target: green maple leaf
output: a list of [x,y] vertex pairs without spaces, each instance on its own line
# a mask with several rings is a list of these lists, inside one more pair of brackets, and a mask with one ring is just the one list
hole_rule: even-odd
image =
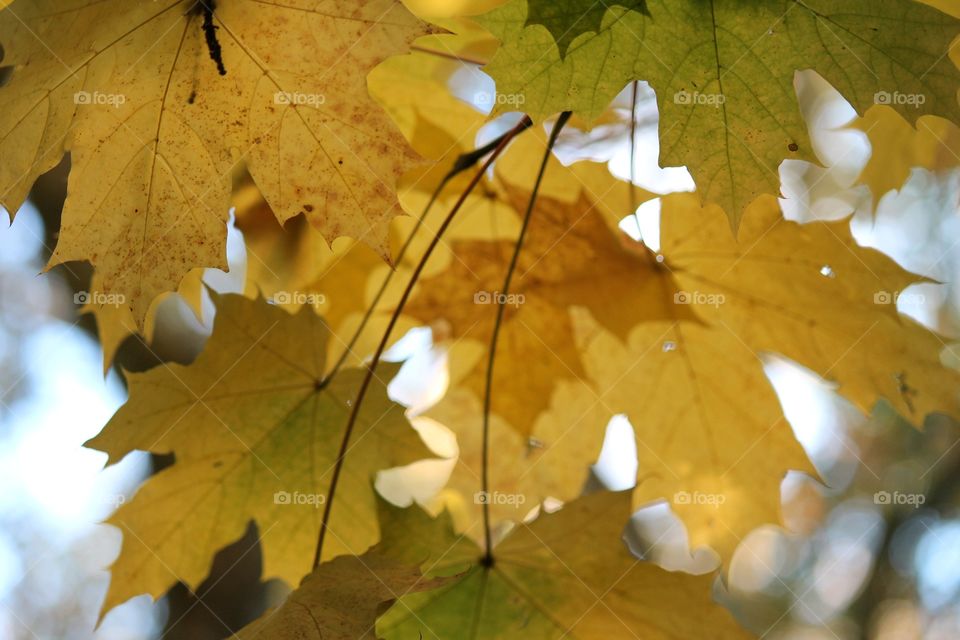
[[[546,15],[539,1],[514,0],[481,18],[483,23],[503,44],[485,70],[495,79],[498,91],[515,99],[498,104],[501,111],[516,103],[537,120],[568,109],[594,120],[624,86],[632,80],[647,80],[656,91],[661,117],[661,165],[688,165],[704,199],[721,204],[736,229],[744,207],[760,194],[779,192],[778,166],[784,158],[815,160],[795,95],[794,72],[810,68],[826,78],[861,112],[876,102],[889,103],[910,120],[929,113],[960,120],[957,98],[958,71],[947,54],[960,22],[932,8],[907,0],[774,0],[756,3],[728,0],[647,0],[647,13],[617,6],[607,9],[597,32],[578,34],[562,57],[555,40],[557,21],[547,30],[529,23]],[[587,24],[595,18],[595,10],[589,10]]]
[[712,577],[670,572],[633,557],[620,537],[631,512],[630,492],[612,493],[604,492],[573,500],[557,513],[542,515],[531,523],[518,524],[502,542],[494,546],[494,563],[483,563],[480,549],[468,538],[455,536],[445,515],[434,521],[416,510],[389,508],[380,523],[385,537],[379,548],[407,562],[420,561],[431,576],[454,577],[441,587],[402,597],[378,622],[377,630],[387,640],[417,638],[472,638],[479,640],[522,637],[529,640],[640,637],[650,640],[675,640],[697,637],[703,628],[710,628],[713,639],[730,640],[749,637],[728,612],[711,600]]
[[536,0],[530,2],[526,25],[540,24],[547,28],[557,42],[561,55],[565,55],[571,42],[584,33],[596,32],[600,29],[603,17],[609,7],[614,6],[647,14],[646,0],[625,0],[608,4],[602,1],[592,0],[569,0],[565,2]]
[[133,450],[175,454],[175,463],[152,477],[108,520],[125,534],[120,556],[111,569],[112,577],[104,611],[144,591],[158,598],[178,580],[193,588],[207,575],[214,553],[241,537],[252,519],[258,526],[264,558],[264,575],[296,584],[309,572],[326,500],[335,500],[324,547],[324,557],[361,553],[378,540],[376,506],[371,481],[376,471],[406,464],[431,456],[399,406],[387,397],[386,385],[400,366],[385,363],[375,376],[357,420],[335,496],[329,497],[332,474],[353,402],[364,373],[361,369],[344,369],[328,381],[323,379],[329,328],[308,306],[293,316],[278,307],[237,296],[220,297],[213,334],[203,353],[190,366],[166,365],[130,377],[130,399],[88,445],[108,453],[114,462]]

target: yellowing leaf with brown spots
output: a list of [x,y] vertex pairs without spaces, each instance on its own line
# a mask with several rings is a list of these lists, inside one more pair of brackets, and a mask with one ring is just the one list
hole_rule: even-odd
[[[175,455],[175,463],[152,477],[108,521],[123,532],[123,547],[113,569],[105,610],[143,592],[157,598],[178,580],[194,588],[206,577],[215,552],[241,537],[251,520],[257,524],[264,560],[263,574],[297,584],[309,571],[334,466],[363,371],[346,368],[330,379],[324,378],[325,351],[331,336],[323,320],[307,307],[293,316],[278,307],[236,296],[219,298],[212,337],[201,355],[190,366],[162,365],[146,373],[130,375],[130,398],[89,446],[106,451],[114,462],[135,449]],[[324,548],[325,557],[361,553],[378,540],[372,479],[377,471],[430,456],[405,417],[403,408],[387,398],[385,386],[399,367],[386,364],[379,368],[355,425],[334,502]]]
[[728,561],[737,543],[757,525],[779,521],[780,481],[790,469],[815,473],[784,417],[773,389],[763,373],[761,357],[768,353],[781,354],[836,384],[839,392],[866,413],[882,398],[918,425],[930,411],[958,412],[960,375],[940,365],[941,337],[896,312],[894,300],[909,284],[918,280],[879,252],[856,246],[846,222],[799,225],[782,219],[776,200],[762,198],[746,211],[738,243],[726,229],[726,216],[717,206],[700,207],[696,194],[674,194],[663,199],[661,234],[664,274],[669,273],[680,290],[675,298],[658,301],[683,313],[694,310],[699,322],[679,317],[639,323],[624,341],[581,312],[574,318],[585,370],[611,414],[626,413],[635,429],[641,482],[635,492],[639,504],[665,497],[688,526],[692,544],[712,546]]
[[[177,0],[154,2],[64,0],[17,0],[0,15],[0,39],[12,74],[0,93],[0,203],[13,212],[20,207],[33,180],[70,152],[72,164],[59,241],[50,264],[83,259],[95,265],[107,293],[122,295],[140,327],[152,299],[173,288],[195,267],[226,267],[224,249],[231,171],[243,162],[281,222],[302,212],[329,242],[342,235],[362,240],[387,259],[388,222],[400,212],[395,189],[398,178],[419,160],[366,90],[366,74],[377,64],[430,30],[395,0],[352,0],[343,2],[219,0],[209,21],[200,2]],[[211,47],[205,35],[212,31],[219,46]],[[218,50],[222,67],[212,58]]]

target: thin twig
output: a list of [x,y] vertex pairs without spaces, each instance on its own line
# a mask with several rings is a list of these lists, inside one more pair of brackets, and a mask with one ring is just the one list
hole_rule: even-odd
[[348,419],[333,473],[326,501],[313,563],[314,569],[319,565],[326,531],[328,528],[338,482],[355,425],[365,396],[394,327],[426,263],[446,230],[470,193],[480,181],[493,162],[505,148],[510,140],[530,126],[530,118],[525,118],[503,136],[490,155],[472,179],[440,226],[414,270],[408,282],[363,378]]
[[489,510],[491,499],[489,491],[489,433],[493,375],[497,343],[505,309],[505,299],[509,292],[512,279],[530,220],[540,185],[552,150],[559,134],[571,115],[571,111],[561,113],[551,132],[543,158],[530,196],[519,235],[508,267],[500,295],[497,298],[497,313],[493,328],[489,350],[485,386],[483,414],[482,453],[482,495],[486,498],[482,503],[485,539],[485,552],[481,563],[486,567],[493,567],[493,559]]
[[637,227],[637,234],[640,235],[640,219],[637,210],[638,207],[635,180],[636,180],[636,136],[637,124],[636,113],[638,93],[638,81],[633,81],[632,86],[631,109],[630,142],[630,148],[629,205],[634,217]]
[[421,46],[415,45],[410,47],[411,50],[444,58],[467,64],[479,66],[484,66],[488,64],[486,61],[473,59],[465,57],[449,52],[443,52]]

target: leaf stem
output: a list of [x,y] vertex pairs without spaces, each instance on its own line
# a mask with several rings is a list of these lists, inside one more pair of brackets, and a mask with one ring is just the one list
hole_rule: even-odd
[[489,63],[486,61],[460,56],[451,52],[444,52],[422,46],[414,45],[410,47],[411,50],[448,59],[466,64],[469,64],[479,66],[484,66]]
[[511,140],[531,125],[529,117],[524,117],[519,123],[499,139],[491,154],[474,176],[438,229],[414,270],[393,313],[363,378],[349,416],[334,467],[329,490],[327,495],[313,563],[314,570],[320,563],[325,536],[328,528],[338,482],[349,447],[350,439],[357,420],[362,403],[390,337],[392,331],[423,269],[447,228],[470,194],[485,174],[493,162],[502,152]]
[[638,205],[637,200],[637,191],[635,182],[636,176],[636,138],[637,122],[636,113],[638,94],[638,81],[634,80],[632,84],[631,105],[630,143],[629,182],[629,205],[634,217],[637,227],[637,234],[640,235],[640,219],[637,210]]
[[485,545],[485,551],[480,563],[489,569],[494,564],[490,521],[489,466],[489,438],[493,375],[497,343],[505,309],[505,298],[509,293],[512,280],[532,214],[537,196],[550,155],[560,132],[571,116],[571,112],[565,110],[558,118],[551,132],[539,170],[530,196],[516,244],[507,270],[501,292],[497,299],[497,312],[493,328],[488,355],[483,408],[482,459],[481,495],[486,498],[482,503]]

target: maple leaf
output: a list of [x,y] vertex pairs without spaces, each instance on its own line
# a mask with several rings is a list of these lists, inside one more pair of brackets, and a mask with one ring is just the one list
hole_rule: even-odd
[[[493,410],[522,432],[528,435],[537,416],[548,404],[553,387],[559,379],[583,377],[584,373],[568,316],[569,308],[576,305],[586,306],[612,331],[624,336],[637,322],[667,317],[672,311],[657,303],[678,290],[665,278],[650,277],[658,268],[652,255],[616,229],[620,218],[629,213],[627,185],[614,179],[602,164],[580,163],[567,169],[553,159],[546,171],[568,202],[541,193],[536,202],[525,245],[518,266],[498,346],[501,364],[494,373]],[[442,318],[453,340],[489,343],[496,306],[514,240],[466,240],[452,242],[453,259],[443,272],[424,279],[419,292],[404,312],[428,324]],[[523,180],[512,167],[509,152],[497,170],[508,182],[503,199],[517,211],[524,210],[531,192],[508,183]],[[481,398],[485,385],[485,369],[478,365],[462,383]],[[488,222],[495,230],[497,219]],[[669,295],[661,296],[661,286]],[[643,191],[641,199],[651,196]]]
[[[301,216],[280,227],[269,205],[250,184],[241,188],[235,196],[237,227],[243,232],[247,250],[245,295],[253,298],[262,295],[273,303],[291,311],[307,306],[324,317],[332,337],[327,352],[327,373],[338,362],[346,349],[351,348],[350,363],[359,364],[370,351],[356,348],[351,339],[361,316],[368,306],[368,282],[381,275],[379,268],[389,269],[370,247],[358,241],[346,238],[340,239],[330,247],[318,231]],[[382,329],[375,322],[371,329]]]
[[402,595],[440,587],[450,579],[444,578],[424,579],[416,563],[403,564],[382,554],[376,547],[361,556],[342,556],[322,564],[308,576],[277,610],[269,612],[234,635],[239,640],[253,640],[257,638],[285,638],[303,640],[348,640],[373,639],[376,619],[380,613]]
[[303,212],[329,241],[344,234],[365,241],[387,259],[387,222],[401,212],[394,193],[397,179],[420,161],[366,90],[365,75],[375,65],[430,29],[394,0],[353,0],[322,11],[304,1],[281,5],[242,0],[207,3],[179,0],[151,3],[116,0],[94,3],[20,2],[8,6],[0,20],[0,38],[13,73],[0,92],[0,201],[11,212],[20,207],[33,180],[70,152],[72,165],[59,242],[49,264],[88,259],[97,268],[108,293],[122,295],[141,328],[147,309],[157,294],[174,289],[190,269],[201,266],[225,268],[224,241],[232,169],[243,161],[281,222]]
[[646,0],[624,0],[610,4],[591,0],[577,0],[560,3],[534,0],[528,3],[528,12],[525,26],[537,24],[545,26],[556,41],[561,57],[565,55],[571,43],[585,33],[595,33],[600,30],[602,21],[609,7],[615,6],[649,15],[646,5]]
[[[960,120],[957,92],[958,70],[946,54],[959,30],[957,20],[932,8],[908,0],[840,0],[752,2],[685,0],[647,0],[648,15],[616,5],[608,9],[597,32],[578,36],[562,58],[552,34],[537,25],[527,27],[532,7],[547,4],[549,0],[514,0],[481,18],[483,24],[504,43],[486,69],[496,81],[498,93],[513,97],[536,121],[558,112],[572,110],[593,120],[630,80],[647,80],[656,92],[660,115],[661,165],[688,165],[704,200],[721,204],[735,230],[746,206],[761,194],[779,192],[778,166],[784,158],[815,160],[794,91],[794,72],[813,69],[840,91],[860,113],[873,103],[888,103],[911,120],[929,113]],[[500,101],[498,112],[509,109]]]
[[623,527],[631,513],[629,493],[603,493],[590,495],[569,503],[556,513],[543,514],[530,524],[520,523],[494,550],[494,562],[485,564],[477,560],[481,550],[468,539],[454,535],[445,516],[434,521],[413,510],[394,510],[383,522],[386,548],[405,560],[423,562],[430,576],[457,576],[443,587],[404,596],[378,622],[377,629],[387,640],[418,637],[463,638],[465,628],[477,640],[519,637],[534,639],[636,637],[664,640],[696,637],[703,628],[710,629],[711,637],[725,639],[750,637],[727,612],[710,600],[712,577],[669,572],[633,557],[622,540]]
[[[93,314],[97,327],[97,336],[102,348],[102,363],[104,375],[108,372],[120,347],[129,336],[143,334],[144,344],[150,345],[153,341],[159,305],[155,304],[149,309],[141,331],[130,309],[104,292],[101,276],[96,271],[91,279],[89,292],[82,292],[88,299],[79,312]],[[204,269],[197,269],[190,272],[179,285],[177,291],[197,318],[201,318]]]
[[915,423],[933,411],[957,412],[957,374],[941,366],[939,355],[945,344],[939,336],[896,312],[896,294],[918,279],[878,252],[856,246],[846,222],[799,225],[782,219],[776,200],[761,198],[747,211],[739,244],[725,233],[725,217],[716,205],[701,209],[695,194],[673,194],[662,199],[662,263],[681,289],[674,301],[677,308],[694,308],[702,323],[674,320],[640,323],[623,343],[583,314],[574,317],[585,367],[611,415],[625,411],[633,425],[638,443],[639,469],[638,504],[666,497],[687,525],[694,545],[709,544],[727,561],[739,541],[757,525],[779,521],[780,481],[791,468],[816,475],[782,414],[774,390],[764,376],[761,357],[765,353],[780,353],[838,385],[838,391],[866,413],[882,398]]
[[[605,405],[598,401],[584,381],[563,380],[557,383],[549,405],[538,417],[530,436],[523,436],[517,429],[495,414],[490,419],[489,447],[494,454],[487,462],[489,482],[501,494],[513,496],[512,500],[490,502],[487,507],[492,525],[499,533],[547,498],[568,501],[579,496],[589,478],[591,466],[598,461],[603,441],[603,428],[609,418]],[[485,533],[480,525],[483,505],[477,498],[484,467],[482,409],[480,401],[470,390],[460,386],[456,364],[473,362],[468,356],[456,359],[451,354],[451,387],[440,401],[422,415],[447,427],[457,437],[457,461],[441,494],[435,502],[446,507],[454,519],[456,529],[480,543]]]
[[[251,519],[258,524],[264,556],[264,574],[296,583],[308,572],[320,526],[322,509],[352,403],[364,371],[346,368],[327,381],[323,376],[329,331],[323,320],[307,308],[292,316],[280,308],[239,296],[220,297],[213,334],[204,351],[191,366],[167,365],[130,377],[130,398],[89,446],[107,452],[113,462],[135,449],[175,455],[176,463],[151,478],[108,520],[124,533],[124,544],[115,565],[104,611],[143,591],[159,598],[176,580],[195,587],[206,575],[215,551],[241,537]],[[374,472],[431,456],[405,418],[403,408],[387,398],[385,385],[399,367],[384,363],[361,410],[336,496],[324,557],[361,552],[378,540],[372,479]]]

